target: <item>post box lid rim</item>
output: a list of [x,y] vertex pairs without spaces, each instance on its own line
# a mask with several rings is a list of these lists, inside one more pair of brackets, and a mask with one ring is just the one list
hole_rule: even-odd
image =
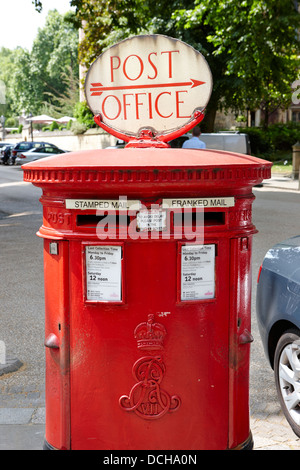
[[271,162],[249,155],[217,150],[174,149],[170,148],[164,149],[133,149],[102,149],[71,152],[60,155],[45,158],[23,165],[22,167],[24,171],[31,170],[56,170],[67,171],[73,169],[93,169],[98,170],[111,168],[113,170],[126,170],[130,169],[134,170],[143,169],[166,169],[171,170],[192,168],[190,169],[205,168],[224,168],[241,166],[244,167],[267,167],[271,168],[272,164]]

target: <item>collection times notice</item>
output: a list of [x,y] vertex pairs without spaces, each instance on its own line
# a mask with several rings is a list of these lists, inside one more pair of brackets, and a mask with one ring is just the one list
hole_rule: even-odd
[[121,246],[95,246],[86,246],[86,299],[89,301],[117,302],[122,300],[121,277],[121,268],[122,250]]
[[181,259],[181,301],[211,299],[215,297],[215,245],[211,244],[212,245],[190,245],[182,246]]

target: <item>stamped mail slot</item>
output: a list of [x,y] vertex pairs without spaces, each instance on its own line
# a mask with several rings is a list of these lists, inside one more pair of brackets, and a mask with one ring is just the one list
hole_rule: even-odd
[[130,218],[128,215],[120,213],[121,214],[107,214],[103,215],[89,214],[77,215],[76,220],[77,226],[82,228],[86,227],[97,227],[98,225],[103,226],[108,226],[112,225],[119,226],[126,226],[130,224]]

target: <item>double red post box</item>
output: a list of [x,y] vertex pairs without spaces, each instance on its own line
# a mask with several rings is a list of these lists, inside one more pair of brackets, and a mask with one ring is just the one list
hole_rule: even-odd
[[270,163],[250,156],[209,150],[131,148],[122,150],[100,150],[72,153],[37,161],[24,166],[24,180],[42,188],[43,224],[38,233],[44,239],[46,382],[46,449],[167,449],[251,449],[253,444],[249,424],[249,354],[251,338],[251,263],[252,237],[256,230],[252,222],[253,186],[270,177]]

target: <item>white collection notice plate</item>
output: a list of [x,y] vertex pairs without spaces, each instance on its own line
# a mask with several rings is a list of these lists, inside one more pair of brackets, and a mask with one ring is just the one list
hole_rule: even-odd
[[122,290],[121,286],[122,280],[122,246],[104,246],[86,246],[86,300],[91,301],[118,302],[122,301]]
[[211,244],[209,245],[190,245],[182,246],[181,259],[181,301],[198,300],[211,299],[215,297],[215,245]]

